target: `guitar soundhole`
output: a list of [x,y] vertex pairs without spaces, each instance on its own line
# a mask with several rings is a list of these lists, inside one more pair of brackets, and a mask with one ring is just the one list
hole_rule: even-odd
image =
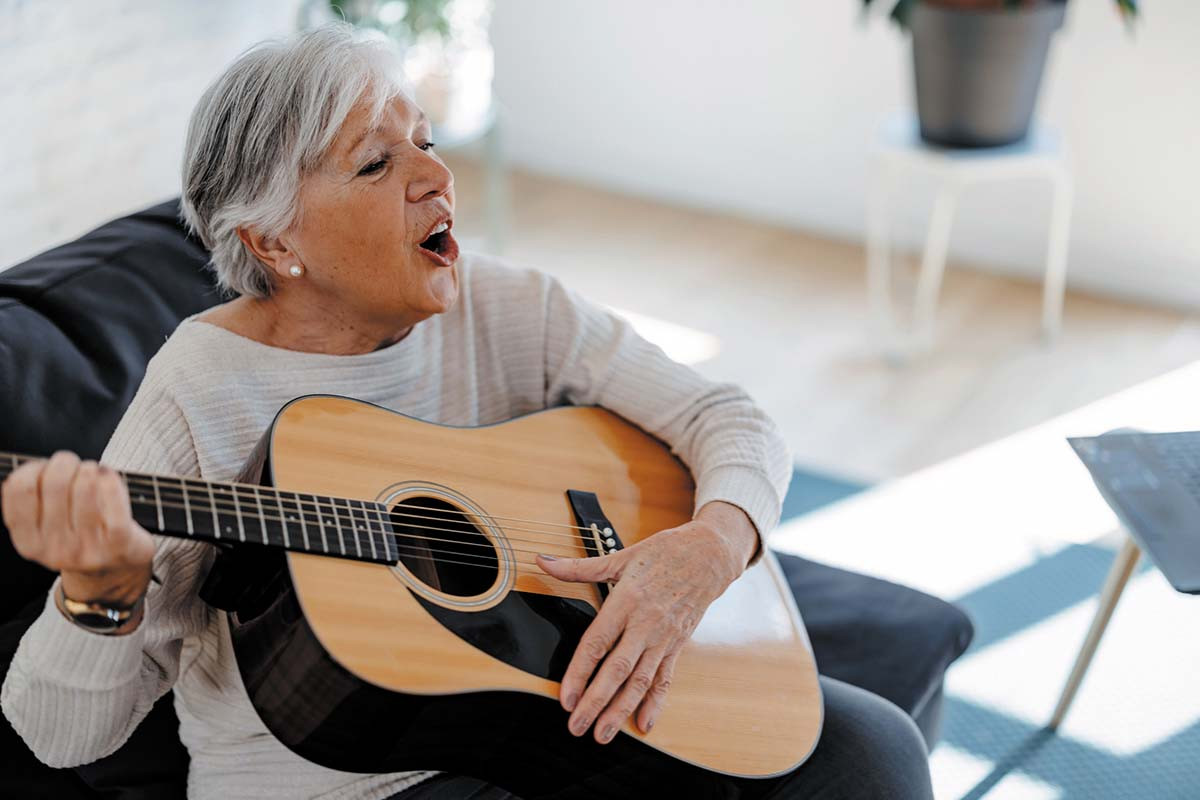
[[391,518],[399,547],[400,560],[413,576],[435,590],[450,596],[471,597],[484,593],[495,584],[499,568],[497,553],[492,543],[462,510],[441,499],[427,496],[404,497],[392,507]]

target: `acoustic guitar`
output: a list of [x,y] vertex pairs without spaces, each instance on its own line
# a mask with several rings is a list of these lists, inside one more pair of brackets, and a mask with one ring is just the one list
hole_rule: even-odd
[[[690,473],[661,442],[608,411],[592,407],[556,408],[487,427],[461,428],[432,424],[349,398],[321,395],[297,398],[280,410],[236,483],[125,472],[135,520],[151,533],[216,543],[220,552],[200,594],[207,603],[225,610],[239,669],[250,700],[268,729],[285,745],[311,762],[356,773],[438,769],[485,777],[470,759],[501,736],[569,736],[558,702],[559,682],[581,636],[605,599],[608,585],[558,581],[535,566],[536,553],[585,558],[615,551],[690,520],[695,489]],[[768,552],[712,604],[679,656],[667,706],[648,735],[627,721],[620,734],[701,768],[735,776],[766,777],[792,770],[809,756],[820,733],[823,709],[814,661],[801,619],[777,564]],[[16,469],[22,456],[0,456],[0,470]]]

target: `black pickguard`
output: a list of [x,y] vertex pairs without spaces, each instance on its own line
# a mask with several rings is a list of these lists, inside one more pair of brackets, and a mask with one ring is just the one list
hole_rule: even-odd
[[414,593],[415,599],[442,625],[476,648],[502,661],[531,674],[557,681],[561,680],[582,635],[596,614],[595,609],[584,601],[511,590],[501,602],[486,610],[470,612],[449,609],[431,602]]

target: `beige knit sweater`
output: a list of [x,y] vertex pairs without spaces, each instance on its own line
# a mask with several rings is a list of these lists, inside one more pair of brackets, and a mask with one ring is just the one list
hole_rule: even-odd
[[[232,481],[277,410],[290,399],[307,393],[334,393],[358,398],[434,422],[465,426],[486,425],[560,404],[594,404],[609,408],[665,441],[697,476],[696,507],[720,499],[744,509],[764,536],[777,522],[791,467],[786,447],[770,420],[735,386],[710,383],[637,336],[627,323],[574,295],[543,273],[511,269],[487,257],[468,255],[459,260],[461,295],[453,310],[418,324],[403,341],[362,355],[334,356],[276,349],[197,320],[185,320],[150,363],[142,385],[106,449],[102,460],[117,468]],[[224,615],[204,605],[195,595],[211,562],[211,548],[203,543],[163,539],[154,566],[163,583],[150,585],[145,621],[129,636],[105,638],[74,627],[50,601],[22,640],[0,695],[4,714],[41,760],[55,766],[85,764],[115,751],[159,698],[173,686],[181,736],[191,755],[188,796],[199,798],[385,798],[428,773],[361,775],[332,770],[304,761],[277,742],[258,719],[239,678]]]

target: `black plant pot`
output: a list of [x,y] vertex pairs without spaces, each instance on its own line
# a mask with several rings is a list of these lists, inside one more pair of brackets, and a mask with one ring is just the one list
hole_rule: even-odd
[[944,8],[921,2],[914,3],[910,13],[916,93],[921,137],[931,144],[960,148],[1001,146],[1021,140],[1027,133],[1034,109],[1052,35],[1062,25],[1066,3],[1050,1],[1028,9],[985,11]]

